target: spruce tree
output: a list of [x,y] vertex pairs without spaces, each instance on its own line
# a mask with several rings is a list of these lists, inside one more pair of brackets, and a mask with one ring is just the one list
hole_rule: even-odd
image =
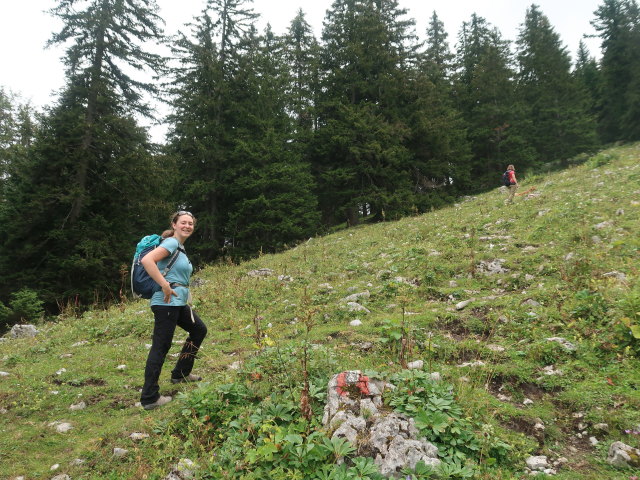
[[472,183],[467,184],[468,191],[477,191],[495,187],[498,183],[499,176],[509,163],[519,164],[519,169],[528,166],[533,155],[523,140],[522,132],[524,128],[522,110],[515,97],[513,81],[514,71],[509,43],[503,39],[497,28],[493,27],[483,18],[473,14],[469,22],[464,22],[459,35],[457,58],[457,67],[454,84],[454,96],[467,124],[467,137],[471,147],[472,157],[468,171],[469,178],[473,179]]
[[328,11],[323,32],[324,47],[322,55],[323,85],[318,107],[319,128],[315,138],[314,157],[314,169],[319,182],[319,195],[325,223],[332,225],[346,220],[350,225],[358,223],[361,216],[371,214],[377,219],[392,218],[411,210],[410,154],[404,143],[409,132],[404,121],[406,75],[413,53],[415,36],[411,29],[414,21],[401,18],[407,13],[393,0],[374,1],[336,0]]
[[287,33],[284,38],[284,59],[289,69],[289,83],[288,88],[291,103],[290,107],[296,123],[296,137],[298,141],[304,141],[317,127],[315,108],[319,87],[319,61],[320,47],[301,8],[291,23]]
[[290,113],[294,99],[287,87],[290,83],[289,67],[285,60],[285,50],[282,38],[275,36],[269,26],[263,35],[249,35],[246,40],[249,44],[244,55],[240,59],[235,85],[237,90],[235,107],[240,113],[234,136],[234,151],[230,153],[230,159],[235,166],[233,183],[229,185],[228,192],[233,202],[225,232],[233,247],[234,256],[254,255],[260,252],[275,251],[316,233],[318,225],[318,215],[314,184],[307,163],[302,161],[299,148],[292,142],[298,122]]
[[592,24],[600,36],[602,53],[601,66],[602,85],[601,94],[601,106],[598,122],[598,128],[603,140],[607,142],[619,140],[640,140],[640,12],[636,0],[604,0],[595,13],[596,18]]
[[466,126],[462,117],[453,102],[451,78],[453,71],[453,55],[450,51],[447,40],[448,34],[434,11],[427,29],[426,48],[420,56],[415,68],[411,69],[407,92],[411,92],[406,107],[407,122],[411,133],[406,143],[412,155],[412,182],[414,186],[416,207],[421,211],[425,211],[434,206],[442,203],[468,188],[469,180],[469,147],[466,137]]
[[13,197],[14,228],[3,238],[3,250],[7,253],[0,264],[0,272],[14,291],[26,285],[39,292],[50,308],[72,297],[81,304],[112,297],[125,285],[126,269],[135,242],[151,225],[168,212],[163,210],[162,183],[156,183],[158,168],[152,161],[151,149],[146,131],[137,125],[134,114],[150,114],[142,94],[156,91],[154,85],[133,78],[136,70],[161,68],[162,58],[145,50],[145,42],[162,40],[155,2],[140,0],[61,0],[51,12],[64,22],[61,31],[53,35],[50,43],[67,45],[64,58],[67,82],[57,103],[47,111],[28,151],[19,174],[11,175],[8,187]]
[[597,61],[590,53],[582,39],[579,44],[575,66],[572,74],[580,86],[584,91],[588,98],[588,111],[595,119],[599,114],[600,109],[601,81],[601,73]]
[[246,38],[253,30],[257,14],[247,6],[250,2],[246,0],[210,0],[202,13],[192,21],[190,34],[180,33],[173,50],[180,65],[172,69],[173,83],[171,88],[173,112],[168,118],[170,125],[168,151],[177,161],[184,180],[180,195],[181,202],[190,207],[198,217],[198,227],[193,237],[192,249],[196,261],[216,258],[227,241],[225,229],[234,203],[228,192],[235,179],[236,166],[230,155],[234,152],[237,127],[243,116],[237,104],[237,95],[246,95],[237,84],[239,64],[248,46]]
[[532,5],[527,12],[517,40],[517,58],[518,62],[517,91],[520,100],[526,105],[529,123],[524,134],[529,144],[536,149],[538,163],[569,158],[576,154],[594,148],[597,143],[594,119],[588,113],[589,105],[588,98],[570,73],[571,61],[566,49],[562,44],[559,36],[536,5]]

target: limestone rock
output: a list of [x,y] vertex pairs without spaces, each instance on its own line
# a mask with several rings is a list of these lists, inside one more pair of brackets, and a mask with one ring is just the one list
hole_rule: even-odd
[[70,410],[75,411],[81,410],[85,409],[87,405],[86,404],[84,401],[82,401],[76,404],[72,404],[69,408]]
[[461,310],[463,309],[470,304],[472,300],[466,300],[460,302],[455,305],[456,310]]
[[422,369],[424,366],[424,361],[422,360],[417,360],[408,363],[407,366],[408,369]]
[[607,460],[608,463],[616,467],[623,468],[636,468],[640,467],[640,450],[634,448],[619,441],[612,443],[609,449]]
[[528,467],[532,470],[542,471],[549,467],[548,460],[546,456],[542,455],[543,456],[531,456],[526,459],[526,463]]
[[566,350],[572,352],[577,350],[577,346],[572,343],[561,337],[550,337],[545,340],[552,342],[556,342],[560,344]]
[[349,312],[358,312],[367,314],[371,312],[365,307],[356,302],[347,302],[346,306]]
[[343,372],[333,376],[329,383],[327,399],[323,424],[333,431],[332,436],[344,438],[360,451],[368,452],[384,476],[396,477],[403,468],[414,468],[419,461],[435,466],[440,464],[437,447],[421,437],[413,419],[397,413],[384,414],[378,409],[382,404],[382,394],[386,388],[396,388],[381,380],[367,378],[357,370]]
[[363,291],[365,292],[355,293],[350,295],[342,299],[342,301],[346,303],[353,302],[357,302],[362,299],[369,299],[370,297],[370,292],[367,290]]
[[15,325],[10,329],[10,334],[11,338],[26,338],[35,337],[39,333],[34,325]]
[[59,433],[66,433],[70,431],[73,427],[70,423],[57,421],[56,421],[49,423],[48,426],[52,427]]
[[247,271],[247,275],[251,277],[268,277],[274,274],[273,270],[272,270],[268,268],[261,268],[259,269],[252,270],[248,272]]
[[119,448],[120,447],[115,447],[113,450],[113,456],[117,458],[121,458],[125,456],[129,453],[127,449]]

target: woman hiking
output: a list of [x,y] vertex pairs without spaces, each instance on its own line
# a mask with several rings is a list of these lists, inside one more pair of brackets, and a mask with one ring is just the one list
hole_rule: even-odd
[[505,186],[507,186],[508,190],[508,196],[505,201],[505,205],[514,203],[513,202],[516,191],[518,187],[518,183],[516,178],[514,165],[510,164],[507,168],[507,170],[504,175],[506,176],[508,182],[505,182]]
[[[172,215],[169,229],[162,233],[163,240],[160,245],[142,258],[141,263],[153,280],[160,286],[161,290],[154,293],[150,301],[151,309],[154,315],[154,325],[152,343],[146,363],[144,384],[141,395],[141,404],[145,410],[150,410],[170,402],[173,397],[160,395],[158,382],[164,361],[171,346],[176,326],[180,327],[189,333],[174,369],[171,373],[171,383],[200,381],[201,377],[191,373],[196,355],[207,333],[207,327],[189,305],[189,287],[190,277],[193,269],[184,249],[184,244],[194,231],[196,219],[189,211],[179,211]],[[171,270],[164,277],[161,271],[165,268],[171,256],[178,248],[180,253]]]

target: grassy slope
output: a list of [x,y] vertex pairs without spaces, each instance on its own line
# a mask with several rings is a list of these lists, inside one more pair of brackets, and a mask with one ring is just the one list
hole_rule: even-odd
[[[255,352],[253,320],[257,316],[275,344],[299,343],[305,334],[299,320],[314,307],[320,310],[309,338],[335,350],[340,368],[398,369],[398,355],[382,342],[385,320],[400,321],[403,307],[416,342],[408,360],[422,359],[455,386],[458,398],[469,414],[493,422],[497,434],[518,448],[512,467],[497,469],[483,478],[520,478],[526,453],[565,456],[569,460],[556,479],[628,478],[632,473],[613,470],[604,461],[609,443],[618,439],[639,447],[638,438],[623,432],[640,424],[640,361],[622,351],[615,334],[619,321],[639,304],[638,255],[640,220],[640,144],[604,151],[580,167],[526,180],[520,190],[535,187],[535,196],[518,196],[515,205],[505,208],[500,188],[436,212],[395,222],[351,229],[311,240],[287,252],[238,265],[210,266],[197,274],[204,284],[194,290],[198,309],[210,331],[195,371],[213,380],[232,375],[226,366]],[[181,415],[180,401],[149,413],[136,408],[152,323],[146,302],[132,302],[103,311],[94,311],[41,326],[39,337],[0,343],[0,370],[11,373],[0,382],[0,458],[0,477],[52,478],[51,465],[75,478],[163,478],[177,458],[190,457],[189,445],[177,437],[153,434],[156,427]],[[347,313],[339,301],[347,294],[369,290],[368,315]],[[477,265],[499,258],[507,272],[495,275],[480,274]],[[190,390],[195,386],[172,386],[168,381],[169,369],[166,365],[160,382],[163,395]],[[561,336],[578,346],[573,354],[545,338]],[[275,274],[262,280],[245,275],[253,268],[271,268]],[[56,433],[49,422],[68,421],[74,428],[66,434]],[[152,437],[136,443],[128,437],[131,432],[148,432]],[[112,457],[113,447],[127,448],[130,454],[122,460]],[[372,340],[374,348],[364,353],[351,344]],[[85,410],[69,411],[69,406],[83,400],[88,404]],[[545,375],[543,368],[552,364],[563,375]],[[605,274],[613,271],[625,273],[624,282]],[[608,423],[608,433],[594,429],[594,424]],[[601,441],[595,448],[587,440],[593,434]],[[86,459],[82,466],[69,466],[74,458]],[[472,301],[460,311],[454,306],[465,299]],[[485,366],[458,366],[479,359]],[[354,317],[363,320],[360,327],[348,326]],[[538,420],[546,426],[544,433],[535,433]],[[428,349],[427,334],[432,331],[432,349]],[[277,280],[279,275],[290,275],[293,281]],[[497,399],[498,394],[510,396],[509,402]],[[525,397],[535,403],[523,407]],[[539,306],[524,303],[532,298]]]

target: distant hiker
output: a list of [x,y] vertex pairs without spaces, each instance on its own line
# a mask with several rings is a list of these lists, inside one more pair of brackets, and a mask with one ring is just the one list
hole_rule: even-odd
[[512,204],[518,185],[515,173],[515,169],[513,165],[508,165],[506,172],[504,172],[503,176],[503,180],[504,184],[508,189],[508,196],[504,204]]
[[[150,301],[151,309],[154,315],[154,325],[152,343],[146,363],[144,384],[141,395],[141,403],[145,410],[150,410],[173,400],[170,396],[160,396],[158,383],[164,360],[171,346],[176,326],[180,327],[189,333],[171,376],[171,383],[200,381],[201,377],[191,373],[196,355],[207,333],[207,327],[189,305],[189,281],[193,269],[182,244],[192,235],[195,227],[196,219],[190,212],[178,211],[172,216],[170,229],[162,233],[163,240],[161,244],[143,257],[141,262],[145,269],[162,289],[154,293]],[[174,265],[165,277],[160,270],[166,267],[170,257],[178,248],[180,252]]]

